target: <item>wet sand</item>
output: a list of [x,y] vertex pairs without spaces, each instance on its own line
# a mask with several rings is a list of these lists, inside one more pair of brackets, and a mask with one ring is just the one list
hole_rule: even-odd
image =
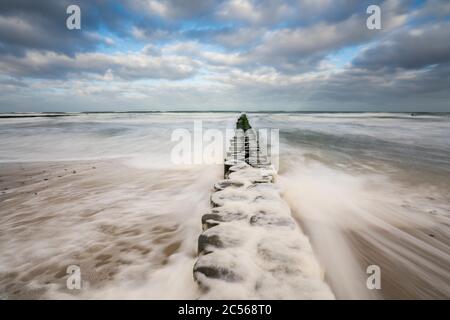
[[[373,229],[369,231],[346,230],[332,230],[333,228],[316,221],[297,220],[311,239],[313,246],[319,242],[315,237],[326,237],[325,232],[342,234],[341,243],[330,244],[324,258],[321,251],[316,249],[324,268],[326,279],[339,299],[386,299],[390,300],[407,299],[450,299],[450,277],[448,256],[442,255],[450,250],[450,239],[448,234],[434,228],[424,229],[398,229],[400,233],[415,240],[419,245],[414,245],[397,234],[389,233],[381,229]],[[370,274],[365,273],[369,265],[376,265],[380,267],[381,273],[381,289],[368,290],[366,286],[366,281]],[[349,265],[355,268],[339,270],[341,278],[336,276],[331,269],[340,268],[338,259],[354,260],[357,265],[352,265],[351,261],[345,261],[344,265]],[[318,234],[307,227],[311,223],[315,224],[315,228],[325,233]],[[351,256],[342,251],[343,242],[351,252]],[[346,281],[349,289],[342,288]],[[423,248],[429,246],[428,251]]]
[[[126,167],[119,161],[85,161],[0,164],[0,297],[8,299],[85,298],[128,298],[120,295],[120,288],[115,295],[109,291],[102,296],[102,288],[119,286],[138,287],[147,281],[151,272],[165,267],[174,259],[186,259],[186,269],[193,268],[189,264],[196,256],[196,241],[185,238],[186,228],[199,228],[193,232],[200,232],[199,219],[194,219],[197,224],[180,226],[180,219],[170,214],[170,199],[166,191],[183,193],[183,189],[188,188],[196,175],[187,175],[186,179],[174,181],[177,172],[167,173],[166,179],[161,179],[161,171],[142,170]],[[84,290],[67,290],[66,285],[66,268],[73,264],[81,267]],[[142,298],[146,298],[145,290],[141,290]],[[190,205],[184,205],[188,211]],[[187,295],[196,293],[187,291]]]
[[[192,279],[192,266],[196,257],[196,237],[200,232],[200,216],[208,207],[208,199],[214,175],[209,177],[196,192],[205,192],[197,200],[201,207],[189,207],[191,194],[186,195],[202,170],[191,172],[165,172],[131,168],[116,160],[102,161],[84,161],[5,163],[0,165],[0,297],[8,299],[93,298],[195,298],[199,294]],[[450,237],[445,228],[436,227],[447,223],[445,219],[425,228],[407,228],[398,226],[390,233],[384,229],[346,230],[344,238],[356,259],[360,273],[362,298],[393,299],[413,299],[450,298],[450,280],[448,259],[441,254],[450,252]],[[365,287],[365,268],[374,262],[382,268],[382,290],[370,292]],[[81,266],[84,289],[79,291],[66,289],[66,267],[72,264]],[[314,225],[322,239],[328,232],[333,232],[328,225],[315,220],[297,219],[310,237],[314,248],[317,234],[308,227]],[[181,278],[184,294],[165,293],[165,287],[159,283],[153,288],[155,282],[166,282],[172,287]],[[345,257],[331,256],[324,264],[329,267]],[[348,277],[354,280],[359,277],[348,269]],[[180,211],[187,216],[175,216]],[[181,197],[173,200],[171,194]],[[340,288],[331,286],[336,293]],[[222,172],[218,165],[217,176]]]
[[[285,196],[292,209],[292,213],[312,242],[313,248],[325,270],[326,277],[338,299],[450,299],[450,228],[449,194],[445,191],[450,189],[448,172],[442,171],[438,174],[426,168],[414,170],[408,166],[374,171],[350,169],[337,170],[321,164],[305,162],[296,170],[281,173],[279,180],[285,191]],[[365,284],[369,275],[366,271],[369,265],[378,265],[381,271],[381,290],[369,290]],[[295,167],[291,164],[287,169]]]
[[[380,267],[382,274],[381,283],[382,287],[379,293],[381,299],[450,299],[450,275],[448,272],[449,265],[446,259],[432,250],[427,251],[403,241],[391,234],[386,233],[381,230],[377,230],[378,237],[383,237],[385,242],[390,241],[392,246],[384,251],[377,247],[369,240],[367,240],[364,234],[353,233],[349,233],[348,237],[353,247],[356,251],[357,257],[362,267],[365,268],[375,262]],[[448,252],[450,243],[449,235],[436,230],[430,229],[417,230],[411,229],[405,229],[401,231],[423,243],[444,252]],[[400,248],[409,246],[416,257],[406,256],[402,256],[402,250],[396,250],[396,245]]]

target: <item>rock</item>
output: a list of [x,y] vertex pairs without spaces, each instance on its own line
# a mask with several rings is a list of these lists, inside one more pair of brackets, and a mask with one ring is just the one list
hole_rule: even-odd
[[206,214],[202,216],[202,230],[204,231],[220,224],[220,221],[217,219],[221,217],[215,214]]
[[239,181],[234,180],[230,180],[226,179],[228,180],[222,180],[218,182],[214,185],[214,187],[216,191],[220,191],[226,188],[231,187],[238,188],[244,186],[244,183]]
[[207,247],[211,246],[219,248],[223,248],[223,244],[218,235],[213,235],[209,236],[204,234],[201,234],[198,239],[198,253],[201,254],[201,253],[206,254],[208,253]]
[[198,273],[199,275],[199,273],[204,275],[209,278],[215,279],[219,279],[230,282],[240,281],[242,279],[237,275],[233,272],[233,271],[223,267],[215,266],[199,266],[195,265],[194,268],[194,280],[199,281]]
[[236,167],[237,165],[246,164],[244,161],[244,160],[245,159],[240,157],[235,159],[229,158],[225,161],[224,168],[224,177],[227,178],[232,168]]
[[230,168],[230,172],[228,177],[231,179],[235,179],[239,180],[248,179],[252,183],[269,183],[274,182],[274,176],[275,174],[273,170],[269,170],[261,168],[246,168],[234,171],[232,166],[232,168]]
[[202,216],[202,227],[204,231],[218,225],[222,222],[227,222],[247,219],[247,214],[241,211],[237,210],[233,210],[225,208],[215,208],[209,213]]
[[250,225],[256,226],[271,227],[275,226],[276,227],[287,227],[291,229],[295,229],[295,224],[291,218],[287,217],[278,216],[274,214],[271,214],[259,213],[255,215],[253,215],[250,219]]
[[203,220],[204,219],[212,219],[216,220],[220,222],[228,222],[238,220],[242,220],[247,218],[248,214],[238,209],[232,209],[224,207],[224,208],[213,208],[210,214],[205,214],[202,218],[202,222]]
[[243,201],[241,202],[248,200],[248,196],[245,193],[233,190],[224,190],[213,193],[211,197],[211,203],[213,207],[218,207],[222,206],[226,203],[231,202],[238,202]]
[[239,263],[235,253],[225,252],[213,252],[206,255],[201,255],[195,264],[193,269],[194,273],[194,279],[200,283],[205,288],[210,288],[211,278],[215,281],[219,279],[228,282],[239,282],[246,278],[248,270]]
[[237,230],[227,227],[222,228],[222,226],[216,226],[207,230],[200,235],[198,239],[198,254],[207,254],[215,249],[228,248],[232,248],[238,246],[242,244],[242,240],[241,235]]
[[237,171],[244,170],[242,169],[250,168],[250,165],[246,164],[248,163],[243,162],[239,162],[237,163],[230,168],[230,171],[236,172]]

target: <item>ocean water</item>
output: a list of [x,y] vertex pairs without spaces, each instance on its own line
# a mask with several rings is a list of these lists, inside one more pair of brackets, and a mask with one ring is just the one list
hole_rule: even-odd
[[[194,135],[194,121],[202,121],[203,130],[233,128],[237,115],[233,113],[180,113],[126,114],[85,114],[54,118],[18,118],[0,119],[0,167],[2,185],[11,184],[0,200],[0,296],[8,298],[32,297],[55,298],[197,298],[200,294],[192,278],[192,267],[196,258],[197,238],[201,231],[200,216],[208,211],[211,186],[222,176],[223,168],[220,164],[175,165],[170,157],[176,142],[170,140],[174,129],[186,129]],[[290,206],[294,217],[309,238],[329,284],[337,298],[450,298],[450,116],[444,114],[318,113],[269,114],[255,113],[248,116],[254,128],[280,129],[280,164],[277,182],[283,189],[283,196]],[[75,294],[65,288],[64,269],[70,263],[79,264],[89,287]],[[368,290],[366,267],[377,264],[381,270],[382,290]],[[11,171],[12,164],[21,164],[25,169],[34,168],[29,174]],[[29,180],[23,185],[11,182],[22,173]],[[60,173],[75,167],[78,174],[65,178]],[[41,177],[44,164],[48,178],[44,187]],[[33,197],[35,188],[41,188],[37,196]],[[96,170],[90,170],[94,162]]]

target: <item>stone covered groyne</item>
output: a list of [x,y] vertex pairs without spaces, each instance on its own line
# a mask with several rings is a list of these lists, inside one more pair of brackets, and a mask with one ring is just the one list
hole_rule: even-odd
[[198,239],[198,259],[194,266],[194,278],[204,292],[203,298],[210,299],[333,299],[334,295],[323,279],[323,273],[313,253],[309,241],[291,216],[290,208],[281,196],[281,191],[274,182],[276,174],[267,156],[261,153],[257,134],[251,127],[246,116],[241,114],[237,122],[235,135],[231,141],[225,164],[224,180],[218,181],[214,186],[214,192],[211,197],[211,211],[202,217],[203,232]]

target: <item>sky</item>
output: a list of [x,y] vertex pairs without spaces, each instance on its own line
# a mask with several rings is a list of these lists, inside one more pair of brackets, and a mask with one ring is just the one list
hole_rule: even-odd
[[[120,1],[98,0],[0,0],[0,112],[37,112],[194,110],[207,111],[229,110],[256,111],[441,111],[450,112],[450,0],[287,0],[128,0]],[[77,4],[81,10],[81,30],[69,30],[66,25],[67,6]],[[366,25],[368,5],[378,5],[381,9],[381,30],[369,30]]]

